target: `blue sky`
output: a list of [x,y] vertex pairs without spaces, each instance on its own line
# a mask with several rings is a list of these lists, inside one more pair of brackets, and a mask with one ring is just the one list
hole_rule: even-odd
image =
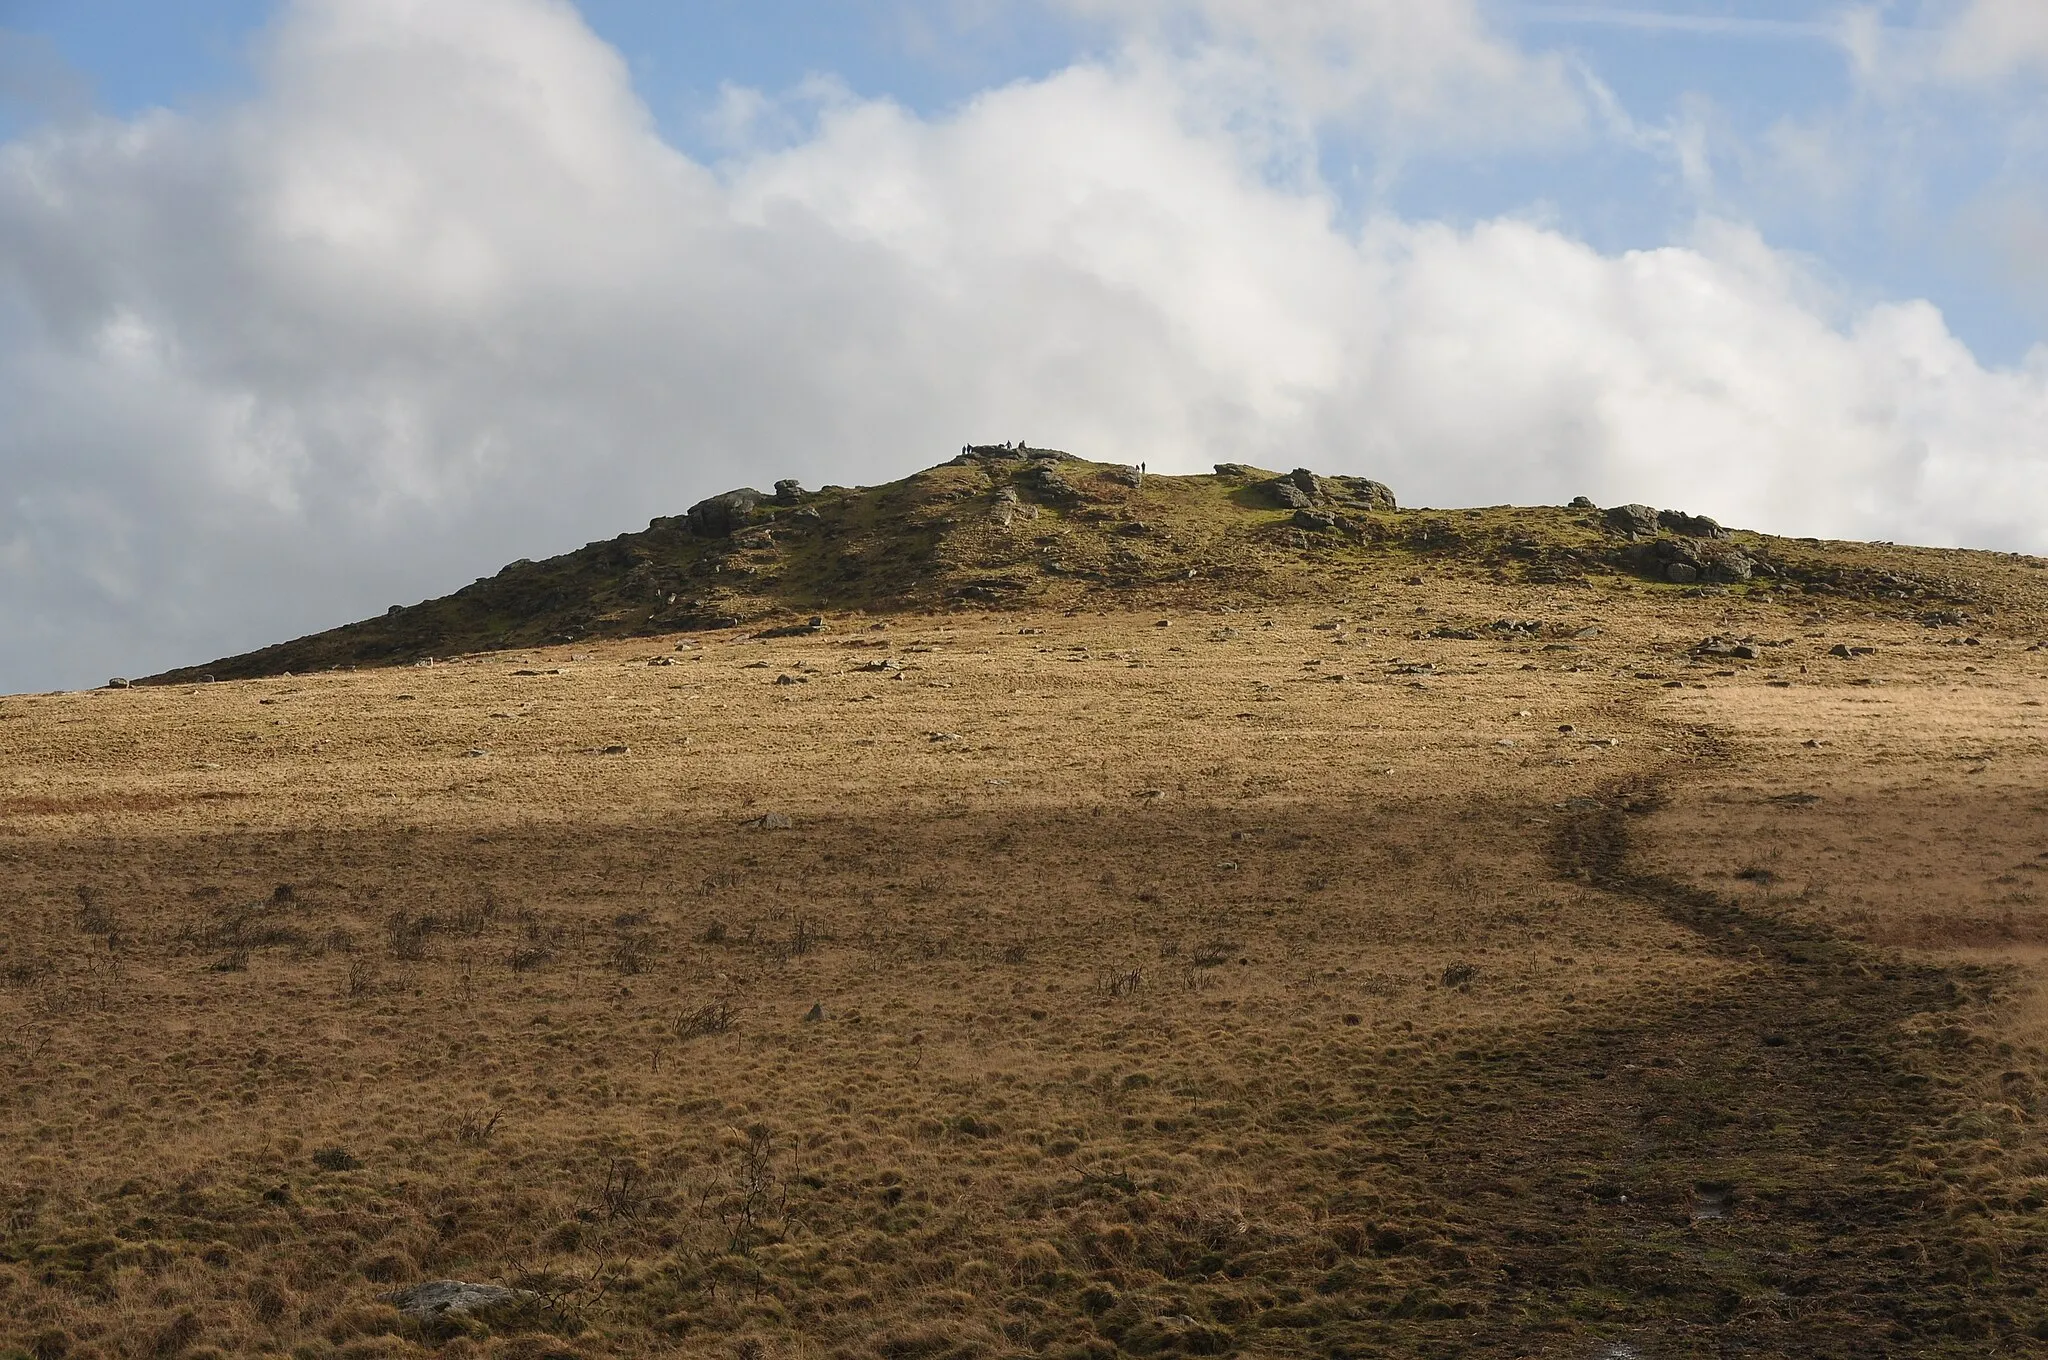
[[1224,458],[1374,474],[1423,504],[1599,497],[1681,504],[1765,529],[2044,550],[2048,535],[2048,7],[2037,0],[1657,0],[1547,5],[1516,0],[697,0],[0,0],[0,407],[0,630],[27,643],[0,661],[0,689],[146,670],[329,625],[636,524],[731,484],[788,475],[840,483],[900,475],[971,439],[1025,436],[1101,457],[1194,469]]

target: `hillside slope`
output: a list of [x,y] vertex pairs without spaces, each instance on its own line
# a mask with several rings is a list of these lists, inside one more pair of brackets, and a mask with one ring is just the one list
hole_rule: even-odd
[[450,595],[318,634],[150,678],[146,684],[241,678],[417,660],[518,647],[744,626],[798,625],[811,614],[998,607],[1073,608],[1085,601],[1223,608],[1349,593],[1430,571],[1501,581],[1734,593],[1795,603],[1808,596],[1863,602],[1876,612],[2025,636],[2039,625],[2043,560],[2019,555],[1788,539],[1723,529],[1708,518],[1638,506],[1400,510],[1386,487],[1363,479],[1220,465],[1212,475],[1159,477],[1054,451],[985,447],[881,487],[731,492],[631,533],[540,562],[521,560]]

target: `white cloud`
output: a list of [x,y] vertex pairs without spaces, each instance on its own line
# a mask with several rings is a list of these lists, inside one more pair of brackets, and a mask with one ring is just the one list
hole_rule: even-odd
[[1937,69],[1948,79],[1965,82],[2002,80],[2027,70],[2048,74],[2048,6],[2037,0],[1971,0],[1941,34]]
[[1556,54],[1529,54],[1488,26],[1474,0],[1290,0],[1055,0],[1072,12],[1116,24],[1142,51],[1192,53],[1194,67],[1271,86],[1307,117],[1355,121],[1400,144],[1522,146],[1580,132],[1586,120],[1585,102],[1572,67]]
[[658,139],[618,57],[551,0],[303,0],[266,46],[262,93],[223,113],[63,125],[0,149],[0,689],[142,671],[270,641],[455,587],[469,576],[626,529],[737,482],[875,480],[939,460],[965,440],[1020,438],[1181,470],[1224,459],[1375,474],[1418,503],[1648,499],[1786,531],[2042,547],[2048,486],[2035,441],[2048,422],[2048,352],[2011,371],[1980,365],[1924,303],[1849,312],[1802,268],[1739,226],[1709,225],[1683,245],[1613,257],[1528,220],[1452,227],[1385,218],[1349,229],[1310,171],[1276,179],[1275,158],[1312,166],[1311,115],[1232,119],[1196,62],[1126,57],[987,92],[943,119],[812,89],[793,124],[769,101],[733,97],[735,136],[765,125],[773,138],[712,170]]
[[2048,6],[2037,0],[1921,0],[1904,23],[1893,22],[1894,5],[1863,4],[1844,11],[1839,20],[1839,39],[1866,87],[1893,98],[1932,85],[1973,88],[1997,87],[2022,77],[2048,75]]

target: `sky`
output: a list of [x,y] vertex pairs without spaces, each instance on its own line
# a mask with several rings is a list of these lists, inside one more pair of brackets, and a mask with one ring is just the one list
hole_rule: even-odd
[[2040,0],[1658,0],[1571,4],[1508,0],[179,0],[0,0],[0,693],[83,686],[237,652],[449,592],[504,565],[617,535],[734,485],[875,483],[942,460],[964,443],[1013,439],[1176,472],[1229,461],[1377,477],[1411,505],[1648,501],[1774,532],[2048,552],[2048,4]]

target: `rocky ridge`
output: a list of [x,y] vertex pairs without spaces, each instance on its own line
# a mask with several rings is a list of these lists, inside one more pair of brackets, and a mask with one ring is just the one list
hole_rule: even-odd
[[2040,558],[1781,538],[1726,528],[1709,517],[1632,503],[1602,510],[1583,497],[1566,506],[1402,509],[1390,487],[1370,478],[1219,464],[1211,475],[1169,476],[1022,444],[966,446],[950,461],[878,487],[805,489],[793,480],[724,491],[630,533],[542,561],[520,560],[451,594],[353,624],[140,682],[175,683],[421,660],[505,648],[740,627],[808,627],[804,620],[834,614],[1017,606],[1075,608],[1091,600],[1163,607],[1240,607],[1407,579],[1418,570],[1577,589],[1626,581],[1655,589],[1846,599],[1959,627],[1995,613],[2030,619],[2041,595]]

